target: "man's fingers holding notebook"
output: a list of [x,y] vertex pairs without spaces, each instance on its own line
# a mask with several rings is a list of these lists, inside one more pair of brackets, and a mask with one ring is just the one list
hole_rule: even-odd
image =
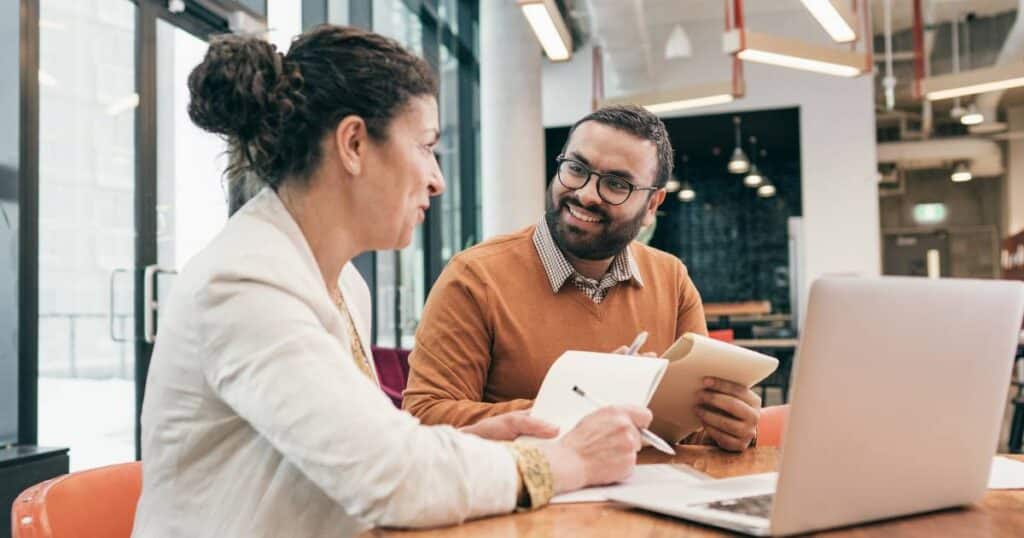
[[758,409],[761,407],[761,398],[747,387],[743,385],[719,378],[711,377],[706,377],[702,383],[707,391],[712,391],[733,396],[743,401],[753,408]]

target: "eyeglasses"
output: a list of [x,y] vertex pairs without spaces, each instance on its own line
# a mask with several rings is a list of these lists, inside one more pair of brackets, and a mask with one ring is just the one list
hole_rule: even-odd
[[597,191],[600,198],[605,202],[611,205],[621,205],[628,200],[633,191],[657,191],[660,187],[639,187],[622,177],[612,174],[602,174],[595,172],[588,166],[576,160],[560,155],[555,159],[558,165],[557,172],[558,179],[562,186],[570,190],[577,190],[586,186],[592,176],[597,176]]

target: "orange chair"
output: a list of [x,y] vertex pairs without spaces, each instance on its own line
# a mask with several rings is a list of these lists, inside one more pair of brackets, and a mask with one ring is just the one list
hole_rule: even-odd
[[22,492],[13,503],[11,516],[12,538],[130,538],[137,505],[141,492],[142,471],[140,461],[91,469],[60,476],[37,484]]
[[720,330],[712,330],[708,331],[708,335],[710,338],[730,343],[734,341],[734,329],[722,329]]
[[757,446],[780,447],[788,418],[789,409],[789,405],[779,405],[766,407],[761,409],[757,435]]

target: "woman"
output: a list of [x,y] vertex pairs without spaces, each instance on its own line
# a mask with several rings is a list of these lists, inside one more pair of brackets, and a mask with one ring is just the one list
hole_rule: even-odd
[[227,37],[213,41],[204,60],[189,77],[191,119],[200,127],[225,136],[238,156],[228,173],[260,177],[269,185],[235,213],[222,232],[179,274],[162,313],[161,333],[154,351],[143,410],[143,487],[133,536],[349,536],[372,526],[431,526],[545,504],[553,493],[620,480],[631,472],[640,443],[637,428],[651,421],[645,408],[605,408],[589,416],[559,440],[530,445],[496,443],[482,437],[512,438],[523,432],[550,437],[556,432],[522,415],[499,416],[461,432],[448,427],[427,427],[392,405],[379,388],[367,345],[370,315],[368,289],[349,261],[363,251],[406,247],[433,197],[445,187],[433,152],[439,138],[435,80],[428,66],[387,38],[350,28],[322,26],[297,38],[286,56],[255,38]]

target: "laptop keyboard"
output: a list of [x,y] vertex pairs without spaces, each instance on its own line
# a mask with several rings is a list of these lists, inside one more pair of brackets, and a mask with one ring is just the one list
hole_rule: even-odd
[[701,508],[723,511],[768,519],[770,517],[773,498],[773,494],[760,495],[726,500],[706,504]]

